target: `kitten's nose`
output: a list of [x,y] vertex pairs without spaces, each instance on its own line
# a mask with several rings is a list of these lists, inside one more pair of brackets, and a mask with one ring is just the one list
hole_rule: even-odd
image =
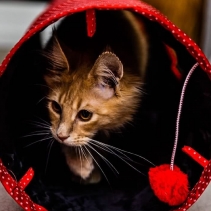
[[69,136],[70,135],[57,134],[57,136],[62,142],[68,138]]

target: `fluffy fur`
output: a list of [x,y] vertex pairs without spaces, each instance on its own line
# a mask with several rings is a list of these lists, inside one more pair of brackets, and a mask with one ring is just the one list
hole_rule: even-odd
[[[131,53],[128,49],[124,49],[121,56],[123,60],[121,60],[115,51],[116,47],[107,41],[103,47],[97,48],[100,44],[98,38],[94,37],[86,42],[83,46],[75,46],[71,49],[71,45],[66,44],[64,40],[60,41],[54,29],[53,37],[49,45],[46,50],[45,54],[48,59],[49,65],[48,70],[44,76],[46,83],[49,88],[48,97],[48,109],[50,118],[52,135],[61,144],[68,166],[73,173],[89,183],[94,183],[99,182],[101,177],[99,172],[96,167],[99,166],[95,157],[91,154],[88,143],[93,140],[94,136],[103,131],[105,135],[114,130],[122,128],[126,123],[131,122],[139,106],[141,95],[141,89],[148,56],[146,40],[146,36],[140,23],[136,23],[132,13],[124,11],[121,18],[131,26],[131,39],[135,38],[139,40]],[[135,58],[137,52],[144,57],[135,59],[137,65],[134,69],[134,64],[127,61],[131,56]],[[128,42],[123,36],[123,41]],[[101,41],[105,38],[101,36]],[[119,34],[119,38],[123,35]]]

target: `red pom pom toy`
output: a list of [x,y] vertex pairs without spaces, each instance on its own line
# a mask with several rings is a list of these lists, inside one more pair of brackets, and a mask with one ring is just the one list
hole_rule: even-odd
[[162,201],[169,204],[171,206],[179,205],[180,204],[184,202],[187,197],[189,192],[188,187],[188,179],[187,175],[182,172],[176,165],[173,170],[170,169],[170,165],[166,164],[157,167],[151,168],[150,167],[149,176],[149,180],[151,187],[153,190],[155,195]]

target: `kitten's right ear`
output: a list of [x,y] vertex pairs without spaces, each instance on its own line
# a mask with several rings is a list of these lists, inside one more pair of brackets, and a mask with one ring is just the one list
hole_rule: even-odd
[[120,96],[119,84],[123,76],[123,66],[121,62],[117,56],[113,53],[109,51],[105,51],[107,52],[104,52],[99,56],[90,72],[89,76],[91,76],[96,79],[95,80],[95,85],[96,83],[95,89],[101,96],[107,99],[110,98],[115,95]]
[[45,78],[46,82],[49,83],[50,81],[48,80],[53,80],[53,81],[50,82],[60,82],[59,81],[62,73],[69,72],[69,64],[64,52],[59,42],[56,33],[56,31],[53,27],[53,34],[51,39],[43,54],[46,59],[47,57],[47,74]]

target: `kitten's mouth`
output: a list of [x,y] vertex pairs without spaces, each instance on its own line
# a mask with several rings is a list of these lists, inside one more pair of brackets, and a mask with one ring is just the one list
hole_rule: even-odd
[[87,145],[87,141],[83,140],[71,140],[71,138],[68,138],[64,140],[62,140],[57,137],[58,138],[55,138],[58,142],[67,146],[71,146],[76,147]]
[[87,145],[88,140],[87,142],[87,140],[83,140],[82,138],[82,140],[71,138],[70,137],[64,140],[62,140],[57,137],[58,138],[55,138],[58,142],[67,146],[73,146],[77,147]]
[[66,145],[67,146],[78,147],[82,146],[87,145],[87,144],[89,140],[88,138],[84,137],[70,137],[70,136],[63,140],[59,138],[53,130],[52,128],[51,130],[52,134],[55,140],[62,144]]

